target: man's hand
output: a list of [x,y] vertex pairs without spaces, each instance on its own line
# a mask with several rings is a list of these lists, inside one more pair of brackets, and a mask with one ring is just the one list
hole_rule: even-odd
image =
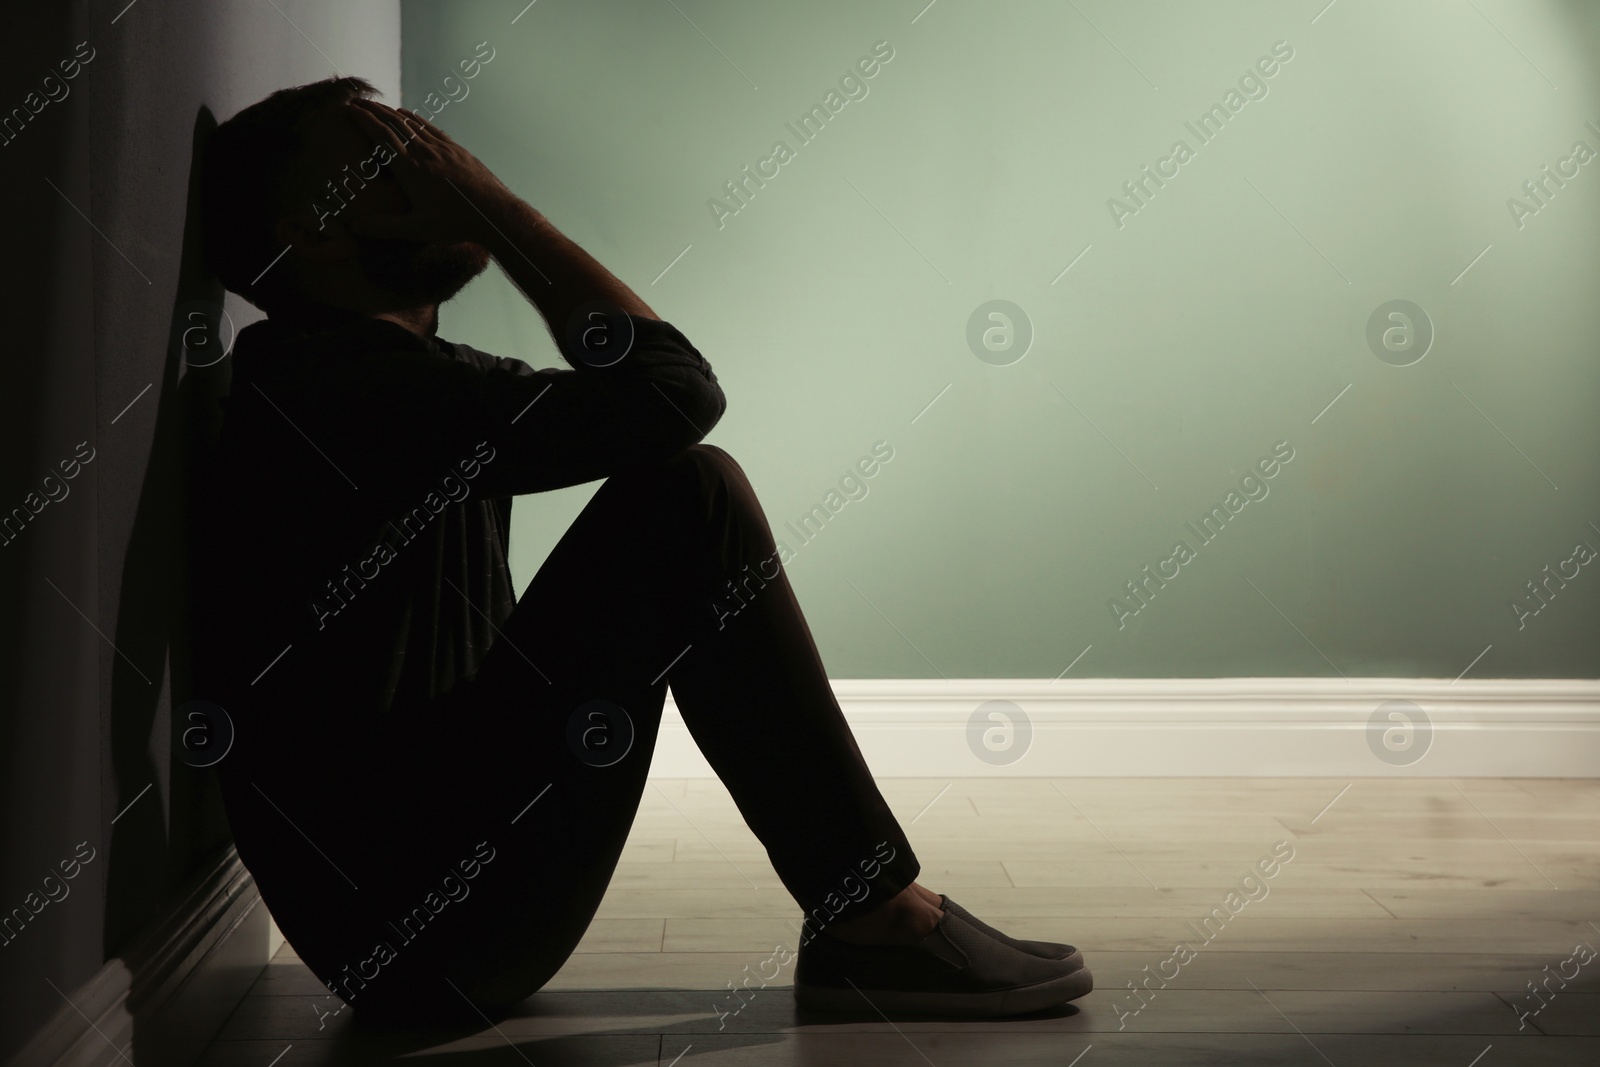
[[348,218],[347,227],[356,235],[448,243],[470,241],[493,249],[498,242],[497,220],[518,198],[479,160],[440,129],[419,116],[359,97],[349,103],[357,122],[379,144],[394,154],[386,166],[411,203],[411,211],[404,215],[354,215]]

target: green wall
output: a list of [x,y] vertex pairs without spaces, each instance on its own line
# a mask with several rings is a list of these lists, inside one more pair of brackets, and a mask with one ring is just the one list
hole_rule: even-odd
[[[761,4],[706,0],[575,3],[514,0],[404,4],[404,106],[417,107],[484,40],[495,56],[435,120],[681,329],[714,364],[730,407],[708,439],[739,458],[790,552],[787,567],[832,677],[1056,677],[1081,654],[1069,676],[1334,676],[1597,677],[1600,639],[1600,543],[1598,158],[1519,220],[1507,202],[1583,143],[1600,152],[1600,19],[1588,3],[1284,3],[938,2]],[[441,335],[540,366],[561,365],[537,312],[494,270],[443,309]],[[520,588],[600,483],[518,500],[512,560]],[[1392,299],[1420,305],[1435,332],[1428,351],[1380,359],[1368,342],[1368,319]],[[996,298],[1019,305],[1032,327],[1031,347],[980,360],[967,340],[973,311]],[[894,452],[806,544],[789,532],[878,441]],[[780,139],[790,147],[735,215],[708,206],[748,164],[754,172]],[[1182,141],[1193,154],[1139,205],[1122,190]],[[1513,609],[1546,567],[1575,574],[1535,616]],[[839,109],[809,144],[784,125],[829,102]],[[1142,606],[1126,589],[1148,567],[1171,576]],[[1231,517],[1209,543],[1187,529],[1215,504]],[[1188,128],[1215,103],[1229,116],[1207,144]],[[1292,457],[1271,478],[1240,483],[1277,446]],[[882,41],[873,77],[839,81]]]

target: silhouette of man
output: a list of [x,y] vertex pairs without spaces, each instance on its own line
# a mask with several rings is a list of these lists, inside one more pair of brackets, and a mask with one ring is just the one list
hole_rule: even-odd
[[[371,84],[352,76],[281,90],[221,125],[206,148],[201,195],[208,261],[224,284],[268,314],[239,333],[204,527],[201,683],[237,726],[233,751],[217,767],[237,848],[285,936],[307,966],[362,1019],[414,1023],[501,1015],[549,981],[577,945],[606,891],[642,796],[666,691],[805,916],[794,986],[803,1005],[972,1015],[1030,1011],[1088,993],[1092,980],[1072,946],[1012,940],[915,881],[921,865],[875,784],[847,727],[749,481],[728,452],[702,442],[727,406],[711,365],[686,337],[432,123],[374,101]],[[437,337],[438,309],[494,259],[540,314],[569,367],[540,369]],[[604,480],[519,598],[507,570],[510,513],[515,496]]]

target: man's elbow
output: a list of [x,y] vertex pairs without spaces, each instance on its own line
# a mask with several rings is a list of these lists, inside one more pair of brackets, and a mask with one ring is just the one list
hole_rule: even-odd
[[658,414],[658,424],[669,441],[681,448],[698,442],[710,433],[726,411],[727,399],[715,378],[697,373],[690,375],[675,375],[669,378],[659,378],[651,382],[651,387],[662,406]]

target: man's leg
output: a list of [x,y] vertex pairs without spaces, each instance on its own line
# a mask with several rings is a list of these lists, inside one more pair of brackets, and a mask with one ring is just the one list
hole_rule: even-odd
[[690,608],[706,621],[691,630],[692,643],[668,673],[675,701],[694,740],[727,787],[749,826],[767,849],[776,872],[807,915],[807,935],[825,923],[859,917],[910,886],[920,869],[910,846],[872,778],[834,696],[814,640],[785,573],[768,522],[747,478],[732,456],[715,446],[701,445],[695,469],[701,489],[690,497],[706,500],[714,550],[708,557],[716,568]]
[[[781,879],[807,913],[809,930],[868,911],[910,886],[919,870],[914,853],[877,789],[847,728],[792,590],[777,564],[772,535],[749,483],[731,456],[714,446],[696,445],[666,462],[608,478],[556,546],[520,599],[475,679],[398,745],[394,785],[423,776],[446,783],[456,801],[443,806],[424,836],[436,842],[454,839],[465,857],[478,840],[489,841],[496,859],[481,865],[468,898],[443,909],[439,933],[398,952],[386,991],[366,1003],[422,1011],[436,985],[441,999],[465,1000],[485,1010],[518,1002],[550,979],[580,940],[604,894],[639,804],[669,682],[688,728],[766,849]],[[746,578],[745,563],[761,577],[746,588],[744,606],[729,616],[727,581]],[[629,724],[635,736],[619,759]]]

